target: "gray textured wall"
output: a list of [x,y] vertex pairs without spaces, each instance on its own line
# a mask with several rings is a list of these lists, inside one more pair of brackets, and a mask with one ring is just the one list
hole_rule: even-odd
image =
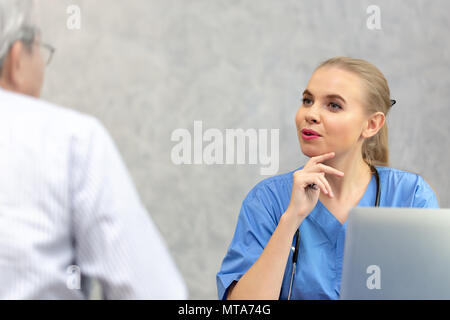
[[[448,39],[450,2],[444,0],[424,1],[392,1],[208,0],[57,0],[40,0],[44,38],[58,49],[48,70],[42,98],[98,117],[114,137],[148,210],[164,236],[189,287],[191,299],[216,299],[215,275],[232,237],[242,200],[251,188],[262,178],[259,165],[204,165],[176,166],[171,161],[171,149],[176,143],[170,140],[172,130],[184,127],[193,132],[193,120],[201,120],[205,129],[249,128],[280,129],[280,174],[306,163],[307,158],[301,152],[295,130],[294,117],[300,102],[300,93],[305,87],[314,67],[321,61],[332,56],[345,55],[364,58],[374,63],[384,72],[390,84],[392,95],[398,102],[388,118],[391,166],[421,173],[436,190],[442,207],[449,207],[449,124],[450,78],[449,74],[450,48]],[[381,30],[369,30],[366,25],[368,5],[379,5],[381,12]],[[66,25],[69,14],[65,11],[71,3],[81,8],[81,30],[69,30]]]

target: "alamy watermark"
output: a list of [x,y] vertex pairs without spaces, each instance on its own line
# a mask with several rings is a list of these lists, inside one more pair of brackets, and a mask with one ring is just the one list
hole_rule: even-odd
[[[193,135],[188,129],[180,128],[173,131],[171,135],[171,141],[178,142],[171,150],[171,159],[173,164],[180,165],[219,165],[242,164],[261,165],[260,172],[261,175],[273,175],[277,173],[279,169],[279,129],[226,129],[224,133],[220,130],[216,128],[209,128],[203,132],[203,121],[194,121]],[[270,152],[268,147],[270,142]]]
[[67,288],[71,290],[81,290],[81,270],[79,266],[75,265],[70,265],[66,270],[67,275],[66,284]]
[[375,289],[380,290],[381,288],[381,270],[379,266],[377,265],[371,265],[367,267],[366,272],[366,273],[371,275],[367,278],[366,285],[369,290],[371,290]]
[[371,5],[367,7],[366,12],[366,13],[371,15],[367,18],[366,25],[369,30],[381,30],[381,10],[379,6],[375,5]]
[[69,5],[66,10],[66,12],[68,16],[66,23],[67,29],[72,30],[80,30],[81,28],[81,10],[79,6],[77,5]]

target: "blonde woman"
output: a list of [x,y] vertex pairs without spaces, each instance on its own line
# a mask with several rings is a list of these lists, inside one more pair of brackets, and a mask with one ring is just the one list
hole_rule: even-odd
[[[295,118],[301,150],[310,159],[305,165],[291,172],[263,180],[252,189],[243,201],[235,233],[217,276],[218,295],[220,299],[287,299],[289,295],[293,299],[339,299],[343,252],[347,217],[350,209],[359,206],[375,206],[377,190],[376,173],[380,179],[379,205],[383,207],[408,207],[439,208],[437,197],[430,186],[420,175],[389,167],[388,140],[386,117],[395,101],[391,100],[388,84],[382,73],[372,64],[364,60],[345,57],[335,57],[324,62],[317,67],[303,92],[302,103]],[[291,286],[292,260],[292,249],[298,229],[300,236],[297,265]]]

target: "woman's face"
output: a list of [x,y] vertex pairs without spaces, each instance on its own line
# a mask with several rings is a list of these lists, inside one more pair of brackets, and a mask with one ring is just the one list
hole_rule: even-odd
[[[322,67],[314,72],[303,95],[302,104],[296,115],[296,121],[297,131],[302,151],[308,158],[335,151],[336,156],[344,153],[361,150],[363,140],[362,133],[367,120],[363,105],[363,87],[360,79],[354,74],[335,67]],[[311,129],[317,132],[321,137],[308,140],[303,138],[302,129]]]

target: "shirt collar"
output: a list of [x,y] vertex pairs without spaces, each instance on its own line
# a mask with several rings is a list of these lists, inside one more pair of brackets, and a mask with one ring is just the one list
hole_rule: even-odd
[[[307,218],[313,220],[322,230],[332,245],[335,246],[340,233],[341,232],[346,230],[348,218],[344,224],[341,224],[339,220],[318,200],[317,204],[313,211],[309,214]],[[376,179],[373,174],[372,177],[366,190],[364,194],[357,205],[357,207],[363,207],[374,206],[375,201],[376,197]]]

